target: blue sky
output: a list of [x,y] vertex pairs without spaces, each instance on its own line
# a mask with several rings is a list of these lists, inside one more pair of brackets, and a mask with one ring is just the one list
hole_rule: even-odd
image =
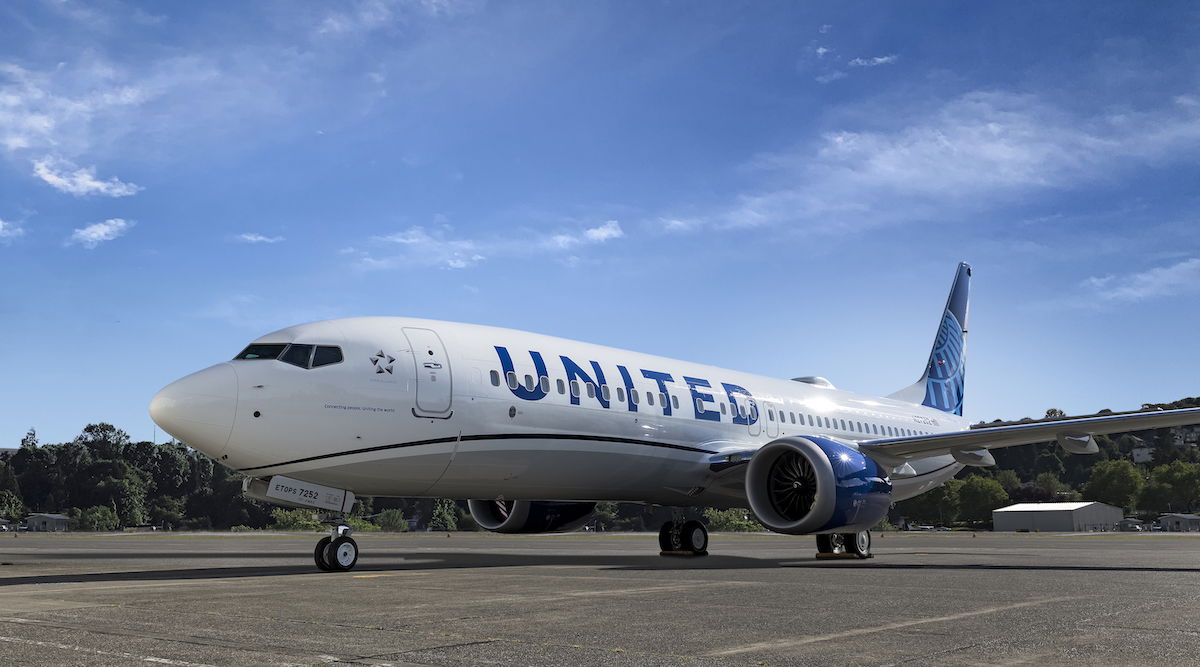
[[405,315],[515,327],[777,376],[825,375],[841,388],[885,394],[913,382],[925,360],[957,261],[975,266],[965,410],[972,419],[1036,417],[1051,406],[1078,414],[1200,394],[1200,314],[1200,10],[1190,3],[1080,3],[488,2],[466,0],[146,4],[31,0],[0,4],[0,360],[0,446],[14,446],[30,426],[48,443],[70,439],[91,421],[109,420],[142,440],[154,434],[146,404],[157,389],[179,376],[225,359],[263,332],[338,315]]

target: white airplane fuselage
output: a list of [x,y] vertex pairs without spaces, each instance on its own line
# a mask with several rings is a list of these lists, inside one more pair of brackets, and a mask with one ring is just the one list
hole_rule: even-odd
[[[855,448],[858,441],[967,430],[965,418],[921,405],[841,391],[823,384],[772,378],[516,330],[410,318],[372,317],[324,321],[287,328],[259,338],[255,344],[301,344],[339,348],[343,361],[306,369],[271,358],[226,361],[175,382],[157,395],[150,408],[156,422],[185,443],[252,477],[280,475],[367,495],[521,500],[632,501],[675,506],[746,507],[745,491],[736,484],[722,484],[716,462],[733,460],[785,435],[823,436]],[[915,475],[892,478],[892,499],[901,501],[939,485],[964,467],[948,455],[911,461]]]

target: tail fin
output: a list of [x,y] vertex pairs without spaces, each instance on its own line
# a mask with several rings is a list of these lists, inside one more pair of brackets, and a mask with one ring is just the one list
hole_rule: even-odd
[[964,392],[964,365],[971,266],[964,262],[959,264],[928,362],[924,373],[916,383],[889,396],[889,398],[930,407],[961,416]]

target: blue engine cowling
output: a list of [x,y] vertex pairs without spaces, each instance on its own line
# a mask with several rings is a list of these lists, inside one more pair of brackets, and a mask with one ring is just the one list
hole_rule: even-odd
[[813,437],[787,437],[768,443],[753,455],[746,471],[745,488],[751,509],[760,522],[773,531],[789,534],[852,532],[868,529],[885,516],[891,503],[891,484],[884,471],[874,461],[852,448],[827,438]]
[[595,508],[595,503],[584,502],[481,500],[469,500],[468,505],[473,519],[483,528],[490,531],[504,533],[540,533],[573,531],[584,525],[591,517]]

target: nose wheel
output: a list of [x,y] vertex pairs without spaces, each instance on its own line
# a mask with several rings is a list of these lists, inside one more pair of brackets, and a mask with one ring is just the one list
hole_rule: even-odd
[[333,530],[333,535],[324,537],[318,542],[314,550],[314,560],[317,567],[323,571],[349,571],[356,565],[359,553],[357,544],[350,534],[350,529],[346,526],[336,526]]

